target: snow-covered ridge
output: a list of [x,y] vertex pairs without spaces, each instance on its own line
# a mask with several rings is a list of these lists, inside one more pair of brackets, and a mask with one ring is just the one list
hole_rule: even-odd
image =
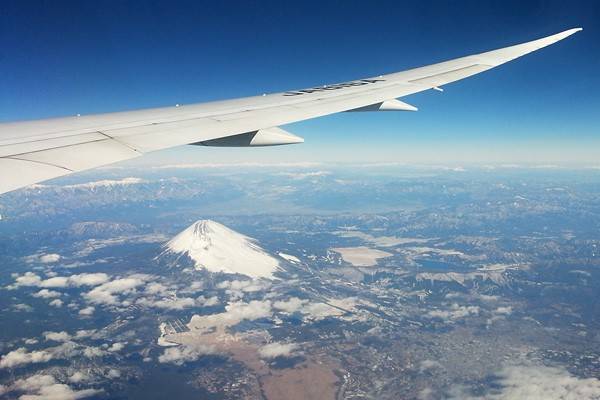
[[280,268],[279,261],[268,253],[257,244],[255,239],[246,236],[232,230],[221,224],[211,220],[199,220],[170,240],[165,246],[165,253],[173,253],[189,256],[195,263],[197,268],[204,268],[210,271],[243,274],[255,278],[272,278],[274,272]]

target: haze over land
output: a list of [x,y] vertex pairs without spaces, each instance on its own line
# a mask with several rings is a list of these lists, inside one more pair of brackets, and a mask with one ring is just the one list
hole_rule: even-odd
[[236,166],[141,169],[109,169],[48,183],[1,197],[0,262],[5,268],[0,276],[0,317],[7,322],[0,334],[0,384],[6,398],[42,394],[54,390],[71,397],[112,398],[125,392],[130,399],[154,396],[287,399],[291,391],[299,398],[375,398],[379,399],[510,398],[521,392],[552,400],[567,391],[587,400],[600,397],[597,347],[598,239],[600,224],[598,172],[593,169],[522,168],[356,167],[306,164],[246,167],[243,172]]

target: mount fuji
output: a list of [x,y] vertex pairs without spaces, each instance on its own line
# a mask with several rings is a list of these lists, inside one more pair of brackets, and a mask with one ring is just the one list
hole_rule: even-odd
[[166,244],[163,254],[174,254],[181,256],[186,255],[195,262],[196,268],[210,271],[241,274],[254,278],[273,278],[273,273],[280,269],[280,262],[258,245],[256,240],[234,231],[223,225],[211,220],[199,220],[177,235]]

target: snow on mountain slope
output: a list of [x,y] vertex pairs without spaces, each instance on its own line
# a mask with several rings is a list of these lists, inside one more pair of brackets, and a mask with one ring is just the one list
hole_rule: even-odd
[[274,272],[280,268],[278,260],[269,254],[257,244],[256,240],[234,231],[219,223],[209,220],[199,220],[170,240],[166,245],[165,251],[189,256],[195,263],[197,268],[204,268],[210,271],[243,274],[255,278],[272,278]]

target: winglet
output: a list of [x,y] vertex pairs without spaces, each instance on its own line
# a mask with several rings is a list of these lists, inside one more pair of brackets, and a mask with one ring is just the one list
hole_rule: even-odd
[[574,28],[532,41],[515,45],[500,49],[482,53],[474,56],[480,63],[492,66],[497,66],[532,52],[553,44],[570,36],[584,29],[578,26],[578,28]]
[[[583,28],[579,27],[577,28],[573,28],[550,36],[546,38],[545,39],[552,39],[552,43],[559,41],[572,35],[578,32],[583,30]],[[545,40],[541,39],[539,40]]]

